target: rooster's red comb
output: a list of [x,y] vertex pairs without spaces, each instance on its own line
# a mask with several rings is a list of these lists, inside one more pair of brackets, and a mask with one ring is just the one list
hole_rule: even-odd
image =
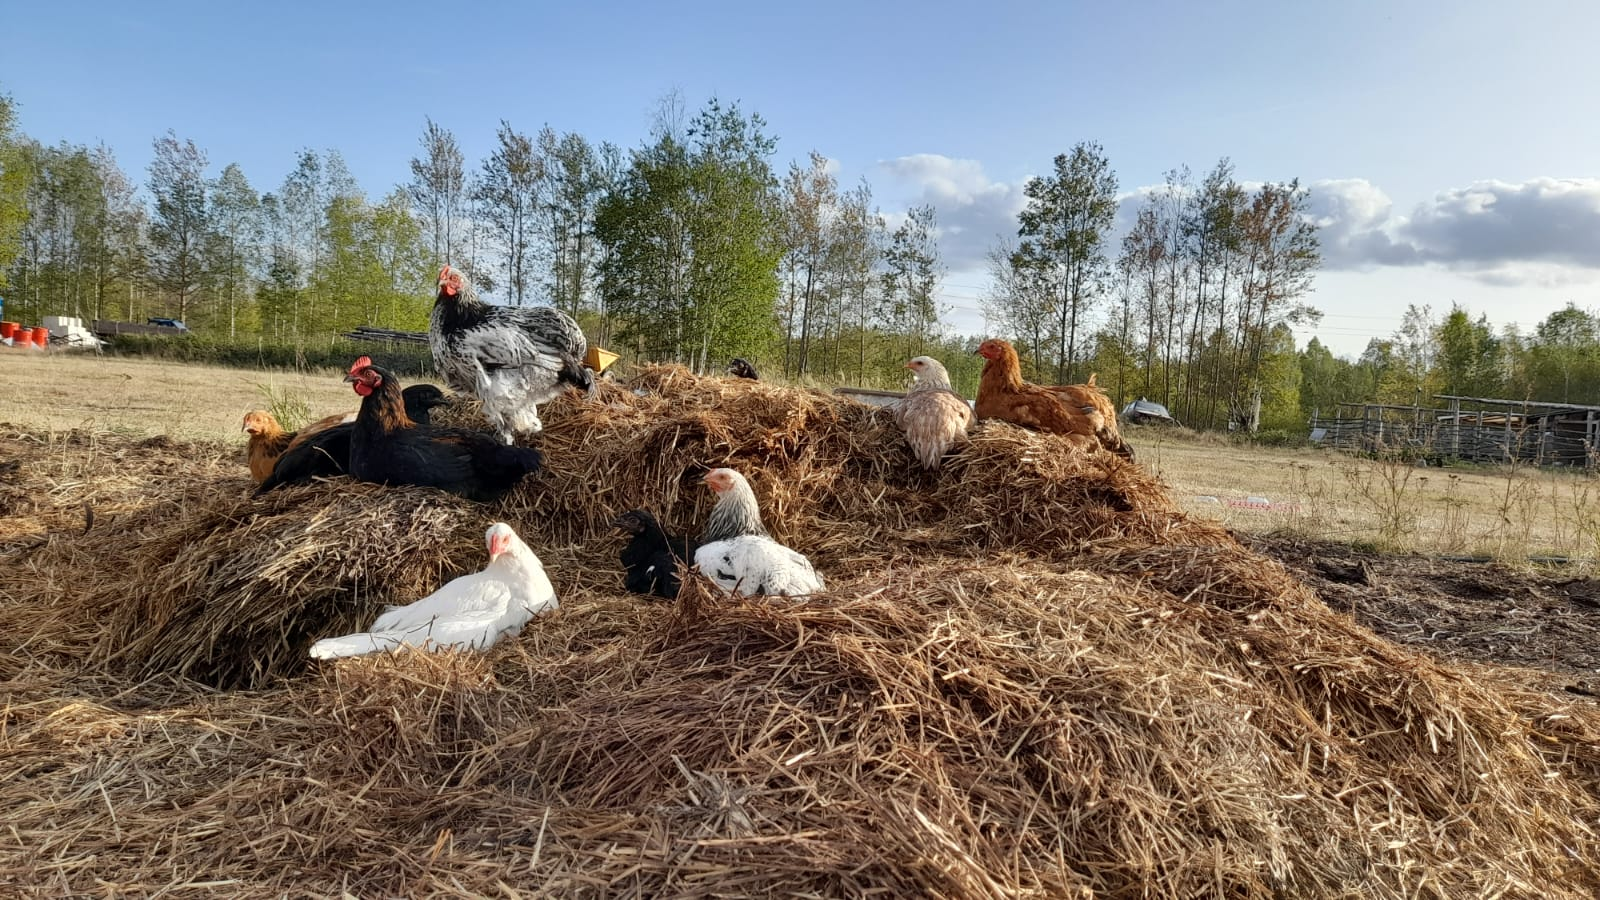
[[353,363],[349,371],[349,375],[354,375],[360,370],[371,367],[373,364],[371,358],[367,356],[362,356]]
[[440,270],[439,279],[442,281],[449,277],[452,272],[451,266],[446,265]]

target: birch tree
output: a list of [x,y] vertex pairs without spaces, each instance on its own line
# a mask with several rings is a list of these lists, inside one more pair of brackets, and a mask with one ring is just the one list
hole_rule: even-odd
[[1019,215],[1019,254],[1030,264],[1050,272],[1060,296],[1056,381],[1066,383],[1075,371],[1079,333],[1088,311],[1103,292],[1107,264],[1105,247],[1116,211],[1117,180],[1099,144],[1085,141],[1055,158],[1053,175],[1029,179],[1023,190],[1028,204]]
[[155,214],[149,230],[149,251],[151,278],[160,290],[174,299],[178,318],[185,320],[204,279],[204,242],[209,222],[205,176],[206,156],[191,140],[180,141],[172,131],[154,142],[155,155],[150,164],[147,186],[154,201]]
[[455,265],[460,235],[458,230],[467,193],[464,157],[453,134],[427,117],[423,135],[420,140],[423,153],[409,162],[413,178],[407,188],[417,214],[431,238],[431,249],[436,260],[442,265]]

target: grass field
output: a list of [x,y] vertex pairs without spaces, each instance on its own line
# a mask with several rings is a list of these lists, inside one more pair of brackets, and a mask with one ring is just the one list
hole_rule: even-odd
[[[1509,560],[1551,556],[1587,560],[1600,556],[1600,481],[1581,473],[1518,467],[1424,468],[1355,458],[1319,450],[1253,447],[1216,437],[1149,427],[1125,429],[1143,464],[1165,480],[1186,510],[1250,533],[1284,532],[1399,551],[1494,557]],[[8,351],[0,354],[0,422],[24,430],[47,431],[77,428],[222,439],[243,445],[239,419],[249,409],[262,408],[303,418],[352,409],[356,398],[335,372],[258,371],[79,354]]]

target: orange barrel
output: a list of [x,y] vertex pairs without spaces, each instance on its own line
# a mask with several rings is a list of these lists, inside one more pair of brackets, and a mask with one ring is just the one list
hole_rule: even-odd
[[17,327],[13,332],[12,336],[14,341],[14,346],[24,347],[30,344],[33,340],[31,328],[21,327]]
[[49,342],[50,336],[49,329],[41,326],[34,329],[34,336],[36,344],[41,347],[47,347]]
[[14,334],[18,327],[18,323],[5,321],[0,321],[0,339],[11,338]]

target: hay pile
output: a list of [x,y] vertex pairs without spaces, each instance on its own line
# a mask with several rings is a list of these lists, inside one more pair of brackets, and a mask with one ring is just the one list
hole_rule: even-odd
[[[83,535],[60,529],[6,556],[39,580],[0,588],[0,678],[10,699],[0,737],[0,779],[7,785],[0,880],[38,893],[422,896],[548,895],[741,896],[1595,896],[1600,890],[1600,715],[1518,687],[1492,669],[1449,667],[1384,641],[1327,609],[1280,567],[1243,549],[1219,527],[1186,519],[1142,468],[1005,426],[985,427],[940,476],[922,473],[883,416],[834,397],[659,368],[588,403],[565,397],[546,409],[546,470],[498,506],[482,507],[429,491],[328,483],[250,501],[245,473],[191,480]],[[622,596],[610,517],[636,504],[654,508],[669,529],[696,530],[710,506],[699,475],[723,463],[749,474],[776,536],[810,554],[835,590],[805,605],[722,600],[692,581],[675,605]],[[510,520],[544,559],[565,607],[487,655],[408,655],[308,666],[304,647],[481,564],[483,527]]]

